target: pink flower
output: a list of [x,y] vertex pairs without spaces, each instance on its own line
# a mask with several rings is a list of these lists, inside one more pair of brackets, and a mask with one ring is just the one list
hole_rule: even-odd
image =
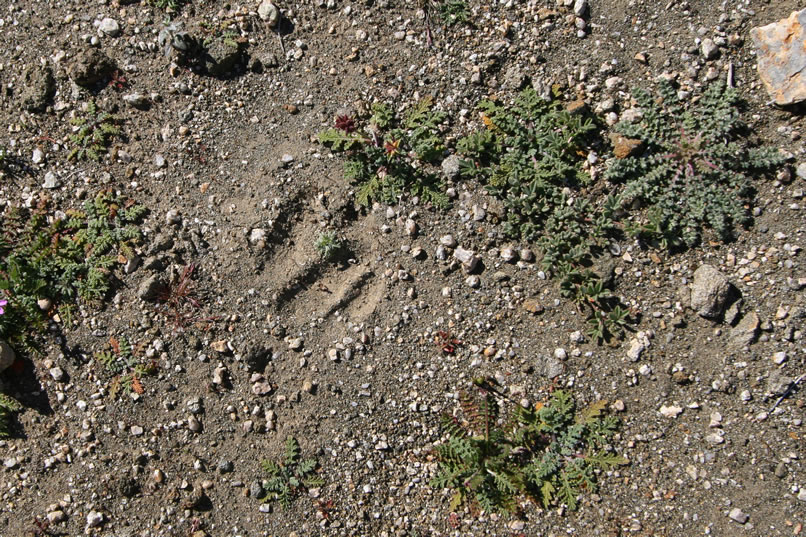
[[0,300],[0,315],[4,314],[5,311],[4,310],[3,306],[6,306],[8,303],[8,301],[4,299],[2,300]]

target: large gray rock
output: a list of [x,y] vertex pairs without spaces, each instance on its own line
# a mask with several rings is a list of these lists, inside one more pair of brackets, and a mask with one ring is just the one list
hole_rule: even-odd
[[711,319],[715,319],[721,317],[731,297],[733,287],[725,276],[717,269],[711,265],[703,264],[695,271],[691,289],[691,306],[700,316]]
[[788,105],[806,100],[806,8],[798,12],[794,12],[786,19],[760,27],[751,29],[750,33],[756,47],[759,75],[769,94],[778,105]]

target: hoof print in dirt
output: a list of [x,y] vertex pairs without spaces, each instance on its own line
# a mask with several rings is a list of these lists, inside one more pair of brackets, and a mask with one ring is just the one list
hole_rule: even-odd
[[23,108],[30,112],[43,112],[50,102],[55,92],[55,82],[52,70],[49,66],[31,66],[24,71],[22,77],[22,89],[20,95],[20,102]]
[[102,52],[96,49],[87,49],[78,55],[68,70],[69,76],[77,85],[91,89],[95,87],[109,79],[116,68],[114,61]]

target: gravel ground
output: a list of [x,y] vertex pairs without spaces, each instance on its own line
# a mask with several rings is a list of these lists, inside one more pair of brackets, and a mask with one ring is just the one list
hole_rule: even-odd
[[[82,306],[72,323],[56,319],[24,371],[2,373],[3,390],[23,402],[13,437],[0,442],[0,535],[209,536],[313,535],[756,536],[799,535],[806,520],[806,473],[803,462],[804,364],[804,178],[794,172],[804,157],[802,109],[775,109],[759,80],[749,29],[789,16],[798,2],[682,1],[469,1],[469,23],[443,27],[412,0],[277,2],[281,19],[259,3],[190,2],[172,16],[144,2],[9,1],[0,14],[0,30],[8,45],[0,51],[2,144],[30,166],[31,172],[0,184],[2,205],[29,205],[43,194],[64,211],[104,188],[113,188],[149,207],[138,264],[115,269],[121,283],[101,310]],[[340,163],[314,137],[342,111],[364,112],[377,99],[403,108],[430,94],[449,117],[450,139],[479,126],[475,104],[491,94],[510,100],[525,83],[542,90],[560,84],[567,99],[581,98],[610,126],[632,107],[630,91],[666,74],[693,91],[729,72],[747,105],[743,116],[756,138],[793,154],[789,168],[758,182],[753,226],[730,244],[709,243],[675,256],[626,239],[603,263],[615,276],[615,292],[638,319],[624,340],[602,346],[586,337],[586,320],[542,272],[530,245],[507,239],[498,223],[501,205],[478,183],[450,183],[453,205],[444,212],[404,199],[399,205],[357,208]],[[458,391],[479,376],[494,377],[512,397],[543,402],[555,387],[571,389],[580,404],[605,399],[623,423],[614,445],[630,464],[599,475],[600,491],[582,495],[579,511],[526,505],[523,518],[449,511],[449,493],[427,486],[437,469],[431,446],[440,440],[439,415],[456,409]],[[325,485],[300,496],[286,509],[262,502],[260,459],[280,459],[288,434],[298,438],[304,454],[318,457]],[[100,161],[68,161],[70,120],[92,98],[124,119],[124,135]],[[143,380],[143,393],[112,393],[113,376],[93,358],[113,338],[127,337],[158,370]],[[177,278],[192,264],[194,296],[201,306],[180,326],[147,298],[156,278]],[[170,44],[181,31],[214,38],[218,27],[229,33],[206,64],[188,65]],[[697,312],[722,285],[742,296],[732,313],[734,323],[709,320]],[[322,230],[335,230],[350,250],[343,262],[321,262],[313,244]],[[478,254],[484,270],[469,276],[453,255],[458,247]],[[75,83],[115,67],[122,87]],[[434,344],[441,330],[458,341],[452,354]]]

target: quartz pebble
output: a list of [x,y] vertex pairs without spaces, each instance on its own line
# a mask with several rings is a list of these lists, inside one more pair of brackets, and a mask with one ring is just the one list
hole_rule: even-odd
[[86,517],[87,527],[92,528],[100,526],[103,522],[105,516],[101,513],[96,511],[90,511]]
[[675,418],[679,416],[683,412],[683,408],[679,406],[673,405],[662,405],[659,410],[662,415],[669,418]]
[[731,519],[740,524],[745,524],[748,520],[750,516],[743,512],[738,508],[733,508],[728,515]]

